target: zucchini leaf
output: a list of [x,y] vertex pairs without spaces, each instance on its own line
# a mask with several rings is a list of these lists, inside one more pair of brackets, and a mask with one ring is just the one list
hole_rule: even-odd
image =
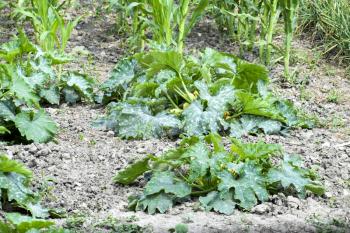
[[26,137],[27,140],[31,140],[35,142],[40,142],[42,143],[47,142],[52,139],[57,132],[57,126],[55,122],[42,110],[35,111],[31,110],[27,111],[23,111],[17,115],[14,121],[18,129],[23,137]]

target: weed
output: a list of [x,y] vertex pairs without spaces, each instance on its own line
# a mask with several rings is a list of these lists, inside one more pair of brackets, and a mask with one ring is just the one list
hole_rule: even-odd
[[341,93],[336,89],[334,88],[330,90],[327,96],[327,101],[331,103],[335,103],[338,104],[340,99]]

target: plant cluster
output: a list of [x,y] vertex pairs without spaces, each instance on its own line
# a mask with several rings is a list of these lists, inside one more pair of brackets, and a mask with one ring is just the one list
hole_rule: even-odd
[[[46,31],[43,29],[34,35],[40,39],[37,44],[31,42],[22,29],[18,29],[18,35],[9,41],[0,45],[0,138],[14,140],[20,135],[28,141],[42,142],[46,142],[52,139],[57,131],[57,126],[44,110],[40,106],[44,104],[58,105],[63,100],[69,103],[75,103],[83,98],[89,101],[93,101],[93,90],[94,80],[86,75],[75,72],[62,70],[62,65],[72,60],[68,55],[63,52],[70,35],[59,22],[59,16],[52,6],[48,7],[39,4],[48,4],[48,1],[32,1],[36,8],[31,11],[16,8],[17,15],[21,13],[21,17],[35,15],[35,20],[31,17],[36,24],[35,29],[45,21],[51,21],[49,29],[54,30],[53,24],[57,27],[62,27],[62,35],[66,35],[60,39],[53,36],[57,34],[57,31]],[[68,32],[72,30],[73,23],[69,23],[67,27]],[[52,44],[61,44],[59,48]],[[51,22],[54,13],[55,21]],[[37,16],[39,11],[41,16]]]
[[128,24],[126,23],[126,19],[131,18],[132,21],[130,30],[133,36],[131,43],[135,47],[143,51],[146,42],[152,46],[166,46],[167,48],[174,47],[181,53],[183,49],[184,40],[198,20],[199,20],[209,3],[209,0],[196,0],[198,1],[181,0],[177,1],[173,0],[154,0],[150,1],[118,0],[110,0],[111,8],[114,8],[118,13],[120,21],[119,26],[128,28]]
[[[297,14],[297,10],[299,6],[299,0],[249,0],[237,1],[215,0],[212,5],[212,11],[217,23],[222,30],[225,29],[229,32],[230,36],[239,44],[241,53],[245,50],[252,50],[255,44],[259,47],[259,53],[261,62],[267,65],[271,65],[271,57],[273,48],[283,51],[285,70],[285,76],[288,78],[290,74],[289,71],[289,65],[291,44],[296,25]],[[276,31],[276,26],[282,13],[283,18],[285,35],[285,44],[284,49],[278,48],[273,42],[274,34]]]
[[153,51],[140,53],[119,62],[113,71],[111,76],[100,88],[102,94],[99,101],[103,103],[113,102],[108,105],[107,116],[97,121],[95,125],[102,126],[115,131],[117,135],[123,138],[129,138],[143,139],[166,136],[175,137],[182,133],[188,136],[199,135],[217,132],[237,137],[251,133],[257,133],[262,131],[269,134],[277,133],[289,127],[308,127],[312,125],[298,116],[297,112],[289,101],[281,100],[272,95],[268,90],[269,79],[265,67],[249,63],[229,54],[219,52],[209,48],[197,56],[186,56],[175,51]]
[[317,1],[303,0],[299,11],[300,25],[300,30],[306,32],[311,32],[313,41],[317,42],[322,50],[324,55],[332,54],[341,61],[350,62],[350,9],[349,2],[345,0],[332,1],[330,0],[323,0]]
[[[225,214],[232,214],[236,208],[249,211],[257,204],[268,200],[270,194],[278,192],[293,193],[303,198],[308,191],[321,195],[324,191],[323,187],[315,180],[315,173],[303,167],[299,156],[283,154],[279,145],[273,144],[266,144],[262,142],[245,144],[233,138],[229,149],[226,149],[220,136],[216,134],[210,134],[205,137],[190,137],[183,140],[178,148],[169,151],[158,157],[150,155],[128,166],[117,174],[114,179],[116,183],[130,184],[143,174],[148,181],[141,195],[129,197],[129,208],[136,210],[142,210],[152,214],[159,212],[164,213],[176,203],[180,203],[199,197],[200,204],[206,210],[211,210]],[[272,162],[272,158],[284,156],[281,162]]]
[[[0,155],[0,183],[1,205],[1,209],[6,212],[5,215],[5,219],[0,220],[0,232],[5,233],[33,233],[37,232],[54,233],[67,233],[65,229],[56,228],[54,222],[47,220],[50,215],[49,210],[41,206],[40,201],[40,196],[32,191],[30,188],[30,184],[32,177],[32,172],[29,170],[22,164],[14,160],[9,159],[6,155]],[[20,214],[25,212],[29,215]]]

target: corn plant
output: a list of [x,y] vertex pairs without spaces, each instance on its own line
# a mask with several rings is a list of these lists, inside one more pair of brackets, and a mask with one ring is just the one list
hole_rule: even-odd
[[15,6],[14,15],[22,19],[29,19],[32,25],[35,32],[36,39],[41,48],[45,51],[51,51],[58,50],[59,53],[64,53],[68,41],[74,28],[78,23],[82,17],[79,17],[72,21],[65,21],[63,17],[59,12],[63,5],[59,5],[57,1],[53,1],[31,0],[30,4],[25,1],[19,1],[17,5]]
[[314,1],[308,0],[303,0],[300,5],[299,16],[300,27],[298,27],[299,31],[310,33],[312,39],[322,51],[322,55],[331,55],[339,61],[344,61],[349,63],[350,59],[350,6],[348,0],[337,0],[339,1],[325,0]]
[[289,71],[289,67],[290,55],[291,45],[293,37],[293,33],[295,29],[296,25],[296,17],[297,11],[299,4],[299,0],[281,0],[281,4],[283,11],[284,20],[285,40],[285,48],[284,63],[284,67],[285,77],[289,77],[290,76]]
[[286,39],[284,49],[285,76],[289,77],[289,64],[291,44],[293,37],[293,33],[295,29],[296,13],[299,3],[297,0],[292,1],[286,0],[240,0],[230,1],[218,0],[212,2],[212,11],[218,24],[220,29],[224,29],[228,30],[230,37],[239,44],[241,55],[246,50],[251,51],[255,45],[259,45],[259,57],[262,64],[271,65],[273,49],[279,47],[273,44],[274,33],[282,12],[283,15]]
[[[200,0],[192,2],[188,0],[182,0],[178,1],[170,0],[131,1],[125,0],[127,1],[119,1],[118,9],[121,11],[119,15],[126,15],[132,18],[132,31],[134,39],[136,40],[135,47],[142,51],[147,41],[149,45],[165,46],[167,48],[175,46],[179,52],[182,52],[185,38],[202,15],[210,0]],[[151,35],[151,40],[148,40],[145,36],[149,34]],[[125,25],[125,23],[121,21],[121,25]]]

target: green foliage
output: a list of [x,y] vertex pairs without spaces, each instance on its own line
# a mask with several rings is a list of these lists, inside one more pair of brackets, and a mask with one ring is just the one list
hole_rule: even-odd
[[46,142],[52,139],[55,135],[57,131],[57,127],[50,117],[40,107],[41,103],[59,104],[63,98],[70,103],[75,103],[82,98],[88,101],[93,101],[93,89],[94,81],[88,76],[72,72],[56,72],[54,68],[51,53],[44,52],[30,41],[23,31],[19,30],[19,35],[8,42],[1,45],[0,50],[0,133],[5,140],[16,140],[20,135],[28,141],[41,142]]
[[[129,0],[115,1],[110,1],[111,8],[113,8],[117,11],[120,18],[119,24],[118,26],[126,27],[127,23],[124,22],[131,18],[132,22],[132,26],[130,30],[133,36],[131,43],[138,49],[143,50],[146,41],[153,46],[155,42],[157,45],[166,46],[167,48],[174,47],[181,53],[183,49],[184,40],[194,26],[201,17],[209,3],[209,0],[200,0],[196,1],[182,0],[178,1],[170,0],[164,1],[160,0],[144,1],[137,1]],[[145,35],[150,34],[152,38],[151,40],[147,40]]]
[[[13,13],[14,17],[19,21],[26,22],[27,18],[31,22],[32,26],[35,31],[35,34],[37,42],[43,50],[47,52],[51,52],[51,55],[58,57],[65,57],[64,52],[73,29],[77,25],[81,18],[79,17],[72,21],[65,22],[64,17],[60,15],[59,11],[62,7],[62,5],[59,5],[57,1],[49,1],[34,0],[30,1],[19,1],[15,6]],[[60,59],[63,63],[65,59]]]
[[48,210],[42,207],[39,203],[39,197],[34,193],[30,190],[29,185],[32,175],[31,171],[29,170],[21,164],[13,160],[8,159],[5,155],[0,155],[0,193],[2,193],[2,197],[1,202],[4,203],[8,202],[14,204],[27,210],[31,213],[33,217],[37,217],[42,218],[48,217]]
[[[308,127],[304,120],[298,117],[297,112],[289,102],[282,101],[273,96],[268,90],[268,84],[269,80],[266,69],[261,66],[249,63],[239,59],[229,54],[218,52],[212,49],[208,49],[196,56],[185,56],[175,51],[154,51],[139,53],[128,59],[124,59],[116,65],[110,79],[103,83],[100,88],[101,94],[99,98],[100,102],[117,101],[109,104],[107,110],[107,115],[96,122],[95,126],[102,126],[115,131],[117,135],[126,138],[134,138],[141,139],[167,136],[174,137],[182,133],[189,136],[207,134],[211,132],[226,133],[239,137],[251,133],[256,133],[262,131],[266,133],[277,133],[289,127]],[[246,125],[246,121],[251,121],[250,126]]]
[[333,0],[321,0],[317,1],[303,0],[300,4],[299,16],[300,26],[300,31],[311,33],[311,38],[322,50],[322,54],[333,56],[339,60],[348,63],[350,60],[350,9],[349,2],[346,0],[331,1]]
[[8,211],[10,205],[11,206],[10,210],[13,211],[19,208],[28,212],[32,216],[26,216],[16,212],[5,213],[5,222],[0,221],[0,231],[6,233],[25,233],[29,232],[64,233],[69,233],[63,229],[55,228],[53,222],[45,219],[45,218],[49,217],[49,210],[41,206],[40,201],[40,196],[32,191],[29,186],[32,178],[32,172],[22,164],[14,160],[9,159],[6,155],[0,155],[0,187],[1,201],[2,205],[0,207],[4,212]]
[[227,30],[233,40],[237,42],[240,47],[241,56],[245,50],[252,51],[255,46],[259,46],[259,51],[260,61],[267,65],[271,64],[272,53],[273,49],[282,50],[282,49],[275,45],[273,41],[276,30],[276,26],[279,20],[281,13],[283,14],[285,33],[286,36],[284,49],[284,57],[285,73],[286,77],[289,77],[289,65],[291,44],[296,25],[297,11],[299,3],[299,0],[273,0],[269,1],[263,0],[252,0],[236,1],[218,0],[212,2],[211,10],[221,30]]
[[[129,197],[129,207],[134,210],[142,210],[154,215],[157,211],[163,213],[177,203],[199,196],[199,201],[205,210],[212,210],[226,214],[232,214],[235,208],[249,210],[257,204],[268,200],[270,194],[276,191],[297,193],[300,197],[305,197],[307,190],[319,195],[324,194],[324,188],[315,180],[311,171],[302,167],[301,160],[294,156],[284,155],[283,162],[276,164],[272,162],[271,156],[283,155],[280,146],[275,144],[255,143],[243,143],[234,139],[230,149],[225,149],[220,136],[216,134],[210,134],[205,137],[192,137],[184,139],[178,148],[169,151],[158,157],[150,156],[127,167],[116,175],[115,181],[124,184],[130,184],[143,174],[147,177],[151,177],[144,189],[143,194]],[[136,168],[141,166],[145,166],[141,171]]]

